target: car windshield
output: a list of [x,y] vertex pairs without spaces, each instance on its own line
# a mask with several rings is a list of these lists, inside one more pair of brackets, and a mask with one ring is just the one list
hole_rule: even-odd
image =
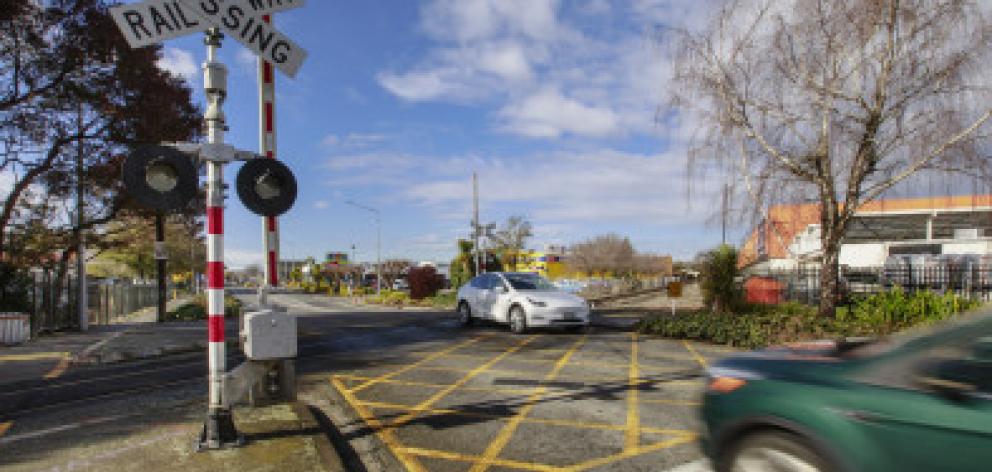
[[515,290],[531,290],[550,291],[557,290],[555,286],[550,283],[547,279],[535,274],[503,274],[506,279]]

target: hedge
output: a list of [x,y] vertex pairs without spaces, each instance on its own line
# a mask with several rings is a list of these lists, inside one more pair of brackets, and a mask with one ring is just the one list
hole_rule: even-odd
[[848,336],[877,336],[889,334],[909,327],[934,323],[979,306],[979,302],[958,296],[952,293],[940,294],[927,291],[907,293],[898,287],[892,290],[856,300],[850,308],[842,307],[835,318],[824,318],[817,315],[815,308],[797,303],[788,303],[772,306],[748,305],[731,314],[717,314],[705,311],[678,315],[662,315],[644,320],[638,325],[638,331],[668,337],[700,340],[750,349],[788,342]]

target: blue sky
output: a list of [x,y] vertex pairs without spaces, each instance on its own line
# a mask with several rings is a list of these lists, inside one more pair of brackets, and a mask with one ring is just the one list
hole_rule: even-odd
[[[455,239],[468,236],[471,213],[471,173],[479,172],[482,222],[499,221],[518,213],[531,219],[536,230],[531,247],[574,243],[608,231],[630,236],[637,249],[685,258],[720,242],[720,229],[712,220],[718,204],[707,182],[695,180],[689,193],[685,156],[686,128],[663,112],[672,61],[660,27],[698,24],[708,13],[707,1],[665,0],[525,0],[335,1],[312,0],[303,8],[276,14],[275,26],[310,52],[296,80],[277,76],[278,157],[294,169],[301,188],[296,207],[281,219],[282,258],[298,258],[356,247],[358,260],[375,258],[375,228],[371,215],[344,203],[350,199],[382,210],[383,256],[425,260],[449,260],[455,252]],[[225,108],[229,124],[228,142],[244,149],[258,149],[256,62],[252,55],[234,40],[226,39],[220,55],[231,71],[229,96]],[[233,198],[228,199],[226,248],[229,266],[261,262],[261,222]],[[161,66],[188,79],[202,101],[200,66],[206,56],[199,35],[167,42]],[[230,167],[225,178],[232,184],[237,168]]]

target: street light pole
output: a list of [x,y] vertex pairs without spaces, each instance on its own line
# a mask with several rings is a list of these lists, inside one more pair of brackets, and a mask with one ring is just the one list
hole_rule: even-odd
[[344,203],[371,212],[375,216],[377,232],[376,257],[377,257],[376,270],[376,292],[377,296],[381,294],[381,215],[379,210],[371,207],[360,204],[350,200],[349,200]]

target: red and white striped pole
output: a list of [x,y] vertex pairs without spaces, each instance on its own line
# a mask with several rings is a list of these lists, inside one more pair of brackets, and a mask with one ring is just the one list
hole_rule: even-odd
[[[259,136],[260,154],[271,159],[276,159],[275,110],[275,95],[274,72],[272,63],[259,58],[258,65],[258,75],[260,115],[260,132]],[[279,283],[278,270],[278,262],[279,244],[277,220],[274,216],[263,217],[263,245],[266,256],[265,273],[265,284],[270,287],[277,287]],[[271,15],[264,15],[261,19],[266,23],[271,23]]]
[[[217,449],[241,444],[243,440],[234,427],[230,410],[223,397],[226,369],[224,301],[225,295],[225,282],[223,236],[224,214],[224,196],[223,162],[211,160],[207,162],[207,259],[206,270],[208,287],[206,291],[208,304],[208,362],[209,374],[208,412],[199,444],[199,449]],[[225,121],[222,105],[226,92],[227,68],[217,60],[217,50],[220,46],[222,35],[214,28],[206,34],[207,59],[204,65],[205,79],[205,89],[208,106],[204,117],[207,125],[207,141],[211,144],[224,144]]]

